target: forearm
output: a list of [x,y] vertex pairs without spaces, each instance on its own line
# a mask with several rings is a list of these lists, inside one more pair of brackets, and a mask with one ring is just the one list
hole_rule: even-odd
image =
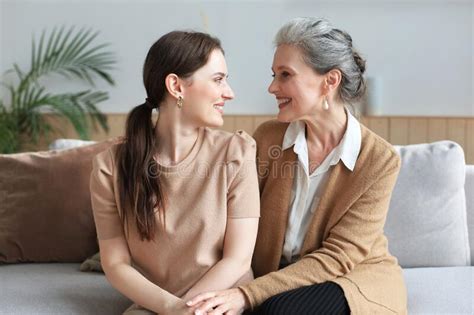
[[185,295],[183,298],[185,301],[196,296],[197,295],[204,292],[222,290],[230,288],[250,270],[250,261],[246,261],[230,258],[223,258],[206,273]]
[[146,278],[134,268],[127,264],[119,264],[117,265],[106,269],[106,277],[112,285],[115,288],[134,302],[156,313],[165,313],[166,309],[178,303],[183,303],[182,300],[170,293],[154,284]]

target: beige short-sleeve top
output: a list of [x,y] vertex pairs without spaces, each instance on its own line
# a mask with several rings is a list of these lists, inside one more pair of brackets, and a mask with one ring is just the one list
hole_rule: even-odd
[[254,139],[242,130],[233,133],[201,127],[197,140],[191,151],[185,159],[175,166],[158,166],[158,171],[166,200],[166,223],[164,229],[157,213],[156,218],[159,229],[153,241],[141,241],[134,222],[128,222],[129,234],[124,233],[120,215],[122,211],[119,201],[115,155],[118,144],[94,157],[90,184],[92,205],[98,238],[104,240],[122,236],[126,238],[134,266],[148,279],[167,291],[181,297],[215,264],[222,258],[225,231],[228,218],[247,218],[260,216],[259,192],[255,160],[256,146]]

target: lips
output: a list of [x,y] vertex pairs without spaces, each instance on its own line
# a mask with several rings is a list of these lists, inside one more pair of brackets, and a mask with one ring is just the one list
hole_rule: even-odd
[[222,114],[223,114],[224,104],[222,103],[218,104],[214,104],[213,107]]
[[291,98],[277,98],[278,107],[281,109],[282,108],[286,106],[291,102]]

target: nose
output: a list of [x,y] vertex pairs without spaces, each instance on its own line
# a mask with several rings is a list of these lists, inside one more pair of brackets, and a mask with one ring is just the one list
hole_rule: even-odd
[[222,95],[224,99],[230,100],[234,98],[235,96],[233,91],[229,84],[227,84],[227,85],[224,91],[223,90],[223,95]]
[[277,83],[275,81],[275,77],[270,84],[268,88],[268,92],[271,94],[275,94],[276,93],[278,89],[277,88]]

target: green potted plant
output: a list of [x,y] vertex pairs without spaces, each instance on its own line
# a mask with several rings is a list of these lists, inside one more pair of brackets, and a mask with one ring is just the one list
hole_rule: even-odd
[[[8,104],[5,96],[0,98],[0,153],[12,153],[20,151],[25,141],[36,145],[41,137],[48,137],[52,131],[60,132],[49,123],[44,114],[46,110],[63,118],[71,123],[81,139],[89,139],[91,126],[97,131],[98,126],[108,133],[107,117],[97,108],[97,104],[108,99],[108,92],[95,90],[95,80],[99,78],[104,80],[111,85],[115,85],[110,72],[116,63],[114,54],[106,49],[108,44],[93,45],[93,41],[100,34],[89,29],[81,29],[76,31],[74,27],[68,29],[62,28],[55,28],[48,36],[44,30],[37,44],[33,38],[31,53],[31,63],[29,71],[24,71],[15,63],[12,68],[6,72],[4,78],[8,76],[15,76],[8,82],[2,80],[3,90],[8,94]],[[69,80],[80,80],[86,82],[91,88],[77,92],[57,93],[48,92],[40,79],[53,74],[62,76]]]

